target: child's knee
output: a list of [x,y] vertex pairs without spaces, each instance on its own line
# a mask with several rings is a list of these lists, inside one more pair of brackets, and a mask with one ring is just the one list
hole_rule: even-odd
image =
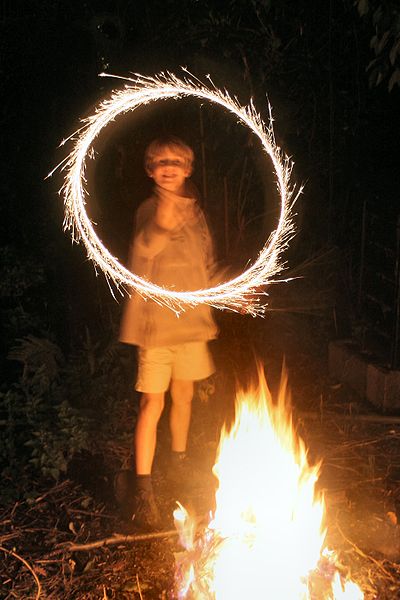
[[191,403],[193,396],[194,385],[192,381],[176,380],[171,382],[171,398],[174,403],[185,403],[183,404]]
[[164,408],[164,393],[142,393],[140,401],[140,413],[146,413],[153,416],[153,418],[159,419]]

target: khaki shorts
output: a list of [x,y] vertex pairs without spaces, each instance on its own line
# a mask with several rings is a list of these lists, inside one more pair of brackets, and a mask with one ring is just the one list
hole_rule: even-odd
[[136,391],[147,393],[158,393],[165,392],[169,387],[171,380],[199,381],[208,377],[215,371],[214,363],[206,342],[191,342],[171,346],[146,349],[138,348],[138,372],[136,386]]

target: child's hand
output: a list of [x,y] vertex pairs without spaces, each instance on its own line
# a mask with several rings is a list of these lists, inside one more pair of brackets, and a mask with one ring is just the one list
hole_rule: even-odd
[[169,231],[182,228],[186,222],[193,217],[193,200],[185,197],[178,198],[162,197],[158,203],[155,219],[158,226],[163,229]]

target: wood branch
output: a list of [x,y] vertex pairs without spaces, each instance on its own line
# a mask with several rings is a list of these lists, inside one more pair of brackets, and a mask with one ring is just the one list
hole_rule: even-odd
[[100,518],[114,520],[115,516],[108,514],[96,511],[91,511],[79,509],[74,509],[69,507],[65,507],[66,511],[69,513],[81,515],[85,515],[90,516],[96,518]]
[[36,573],[33,568],[25,559],[15,552],[7,549],[7,548],[0,546],[0,551],[1,551],[15,558],[19,561],[23,563],[23,564],[29,571],[32,575],[35,581],[37,588],[37,592],[35,598],[37,600],[40,598],[42,589],[39,579]]
[[125,535],[119,534],[115,534],[110,537],[83,544],[79,544],[71,542],[64,543],[51,554],[66,552],[84,551],[108,546],[118,544],[138,542],[177,536],[178,532],[175,530],[169,530],[157,532],[146,533]]
[[396,581],[395,580],[392,573],[384,567],[383,561],[380,561],[368,554],[363,551],[352,541],[346,536],[338,524],[337,525],[338,531],[344,540],[361,556],[374,563],[378,569],[382,571],[382,573],[392,581]]
[[371,422],[385,424],[400,424],[400,416],[394,415],[364,414],[359,414],[355,413],[351,414],[344,414],[320,411],[300,411],[296,413],[299,418],[325,420],[329,418],[336,420],[354,421]]

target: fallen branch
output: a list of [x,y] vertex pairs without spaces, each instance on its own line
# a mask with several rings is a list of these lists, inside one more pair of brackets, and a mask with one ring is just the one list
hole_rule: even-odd
[[336,524],[338,530],[343,539],[354,549],[356,553],[360,555],[363,558],[373,562],[374,565],[388,578],[393,582],[396,581],[392,574],[388,570],[384,568],[382,562],[376,559],[372,556],[363,552],[357,545],[346,536],[339,525],[340,524]]
[[36,600],[40,599],[41,591],[41,585],[39,579],[34,570],[26,560],[15,552],[7,549],[1,546],[0,545],[0,550],[22,562],[27,569],[29,570],[33,577],[35,581],[37,588]]
[[372,422],[386,424],[400,424],[400,416],[387,416],[375,414],[343,414],[330,412],[308,411],[299,411],[297,414],[299,418],[325,420],[330,417],[336,420],[355,421]]
[[143,600],[143,596],[142,595],[140,583],[138,574],[136,572],[136,579],[138,591],[140,598],[140,600]]
[[2,535],[0,535],[0,542],[1,544],[17,537],[20,535],[19,532],[12,532]]
[[151,540],[177,536],[178,532],[175,530],[167,530],[165,531],[129,535],[115,534],[113,536],[84,544],[80,544],[69,542],[62,544],[60,548],[56,549],[52,554],[68,551],[69,552],[90,550],[95,548],[99,548],[117,544]]
[[65,509],[67,513],[90,516],[96,518],[101,518],[114,520],[116,518],[112,515],[108,514],[97,511],[90,511],[79,509],[75,509],[65,506]]

